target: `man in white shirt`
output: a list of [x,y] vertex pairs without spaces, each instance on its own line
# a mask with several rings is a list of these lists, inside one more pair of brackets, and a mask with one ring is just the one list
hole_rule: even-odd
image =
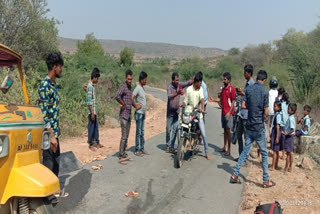
[[270,134],[271,132],[270,127],[273,119],[274,113],[274,108],[273,110],[275,99],[276,101],[276,97],[278,97],[278,89],[277,91],[278,83],[277,78],[274,76],[273,76],[269,83],[270,90],[269,91],[269,103],[268,112],[268,116],[265,120],[266,138],[267,142],[270,142]]
[[203,90],[201,86],[202,82],[202,76],[199,71],[195,76],[194,80],[193,85],[188,87],[186,91],[186,93],[184,101],[182,104],[182,106],[190,105],[195,108],[199,108],[200,112],[198,117],[199,121],[199,126],[202,138],[204,144],[205,156],[209,161],[211,158],[208,154],[208,143],[206,138],[205,127],[203,118],[204,106],[205,106],[204,95]]

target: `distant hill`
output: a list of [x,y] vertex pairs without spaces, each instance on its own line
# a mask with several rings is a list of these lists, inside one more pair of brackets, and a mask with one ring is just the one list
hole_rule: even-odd
[[[132,48],[135,50],[135,54],[137,58],[145,58],[164,57],[177,58],[200,57],[214,57],[227,54],[224,50],[216,48],[202,48],[194,46],[177,45],[173,44],[162,43],[144,42],[127,41],[119,40],[104,40],[99,40],[102,46],[106,52],[112,55],[118,56],[121,50],[126,47]],[[62,52],[66,52],[73,53],[76,51],[76,45],[78,40],[74,39],[65,38],[59,37],[59,48]]]

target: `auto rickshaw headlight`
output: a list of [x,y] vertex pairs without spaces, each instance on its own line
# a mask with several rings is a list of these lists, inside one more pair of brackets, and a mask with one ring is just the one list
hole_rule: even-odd
[[9,139],[8,135],[2,134],[0,134],[0,158],[6,157],[9,153]]
[[42,135],[42,149],[44,150],[48,150],[50,147],[50,139],[51,135],[50,137],[50,132],[46,131],[44,131]]

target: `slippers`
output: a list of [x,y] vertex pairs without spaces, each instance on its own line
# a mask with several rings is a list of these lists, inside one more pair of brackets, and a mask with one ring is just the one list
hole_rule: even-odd
[[69,193],[68,193],[63,190],[59,193],[54,194],[55,197],[57,198],[61,197],[59,198],[64,198],[69,196]]
[[132,190],[126,193],[125,194],[126,197],[135,198],[139,196],[139,193],[137,192],[135,192]]
[[239,178],[237,176],[233,175],[232,175],[230,179],[230,183],[232,183],[235,184],[233,183],[241,184],[241,182]]
[[98,144],[94,147],[99,148],[103,148],[104,146],[100,144]]
[[119,160],[118,163],[123,165],[127,165],[127,161],[123,160]]
[[124,161],[133,161],[133,159],[128,157],[127,157],[122,160]]
[[263,182],[263,188],[267,188],[272,187],[276,185],[276,183],[270,180],[267,182]]
[[104,167],[100,164],[90,167],[94,170],[99,170],[103,168]]
[[221,152],[228,152],[224,149],[220,149],[219,152],[223,153]]

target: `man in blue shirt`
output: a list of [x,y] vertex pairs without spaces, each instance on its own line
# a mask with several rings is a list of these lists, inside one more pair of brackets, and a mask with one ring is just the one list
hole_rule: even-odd
[[255,140],[261,152],[262,157],[263,179],[263,187],[268,187],[275,186],[274,182],[269,180],[268,165],[268,154],[265,136],[264,118],[268,115],[269,96],[268,92],[264,86],[267,79],[267,72],[263,70],[260,70],[257,75],[257,82],[247,88],[242,104],[242,109],[248,109],[248,117],[246,125],[245,147],[240,156],[237,164],[230,179],[230,183],[241,183],[238,177],[240,169],[243,163],[247,159],[252,145]]

